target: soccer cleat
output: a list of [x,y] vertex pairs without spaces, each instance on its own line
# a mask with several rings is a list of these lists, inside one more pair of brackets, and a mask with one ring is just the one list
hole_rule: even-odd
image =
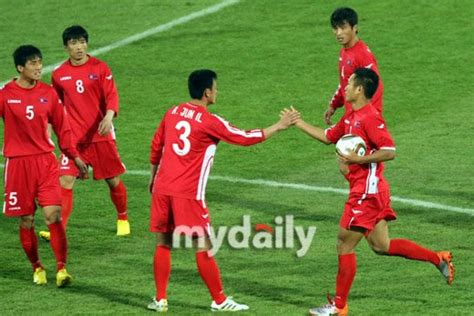
[[39,233],[39,237],[45,241],[49,242],[50,240],[50,232],[48,231],[40,231]]
[[42,267],[39,267],[35,269],[33,276],[33,282],[37,285],[44,285],[47,283],[46,272]]
[[151,310],[155,310],[157,312],[166,313],[168,310],[168,303],[167,299],[160,299],[158,302],[155,297],[153,300],[150,304],[148,304],[147,308]]
[[440,262],[438,266],[437,267],[446,280],[447,284],[450,285],[453,283],[455,275],[455,268],[452,262],[452,256],[451,252],[447,251],[441,251],[437,253],[437,254],[440,260]]
[[130,234],[130,225],[128,220],[117,220],[117,236],[126,236]]
[[225,301],[218,305],[215,301],[212,301],[211,307],[211,311],[216,312],[233,312],[249,310],[249,308],[247,305],[241,304],[238,303],[233,300],[232,297],[227,297]]
[[72,281],[73,280],[71,275],[69,274],[65,268],[63,268],[57,272],[56,277],[56,283],[57,287],[63,287],[71,283]]
[[327,298],[329,303],[320,307],[310,309],[309,311],[309,315],[316,316],[331,316],[329,315],[347,316],[348,314],[348,307],[347,303],[342,309],[337,308],[335,304],[335,302],[328,294]]

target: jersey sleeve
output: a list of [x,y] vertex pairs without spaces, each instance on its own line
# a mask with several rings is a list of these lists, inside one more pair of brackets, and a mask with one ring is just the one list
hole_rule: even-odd
[[344,136],[345,131],[344,120],[344,116],[339,122],[325,130],[325,134],[328,139],[330,142],[335,144],[342,136]]
[[234,126],[230,123],[217,115],[214,114],[210,116],[211,118],[210,123],[207,125],[208,131],[212,136],[227,143],[244,146],[248,146],[256,144],[266,140],[262,129],[247,130],[243,130],[238,128]]
[[49,116],[49,120],[58,139],[59,146],[61,150],[68,158],[73,159],[77,157],[78,153],[76,149],[76,145],[73,139],[72,131],[68,121],[67,114],[64,107],[61,102],[54,90],[52,96],[52,104],[51,111]]
[[343,106],[344,104],[344,99],[342,91],[341,85],[339,84],[337,89],[332,98],[330,102],[330,106],[335,109],[336,109]]
[[117,90],[113,76],[111,71],[109,67],[103,62],[102,67],[101,79],[102,91],[103,91],[106,104],[106,109],[111,110],[115,112],[115,117],[118,113],[119,109],[119,98]]
[[165,131],[165,121],[166,115],[165,115],[156,131],[151,144],[150,159],[150,163],[153,165],[159,165],[163,152],[164,143],[165,137],[164,133]]
[[55,90],[59,98],[63,101],[64,101],[64,92],[61,87],[58,83],[54,72],[53,73],[51,77],[51,84],[52,86]]
[[2,89],[3,91],[3,87],[0,87],[0,117],[3,117],[4,115],[4,99]]
[[392,137],[387,128],[386,124],[381,116],[373,116],[365,121],[365,129],[369,140],[372,144],[374,148],[378,149],[395,150],[395,144]]

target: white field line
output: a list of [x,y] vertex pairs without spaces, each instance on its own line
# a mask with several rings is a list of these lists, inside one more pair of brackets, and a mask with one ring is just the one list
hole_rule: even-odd
[[[285,183],[260,179],[249,179],[221,176],[210,176],[210,179],[216,181],[221,181],[235,183],[239,183],[262,186],[294,189],[298,190],[322,192],[327,192],[347,195],[349,191],[345,189],[310,185],[295,183]],[[474,209],[464,208],[425,201],[394,196],[392,196],[390,200],[417,207],[432,209],[443,210],[454,212],[463,213],[474,216]],[[150,172],[141,170],[128,170],[126,174],[144,176],[149,176]]]
[[[106,46],[97,49],[90,52],[91,55],[96,56],[141,40],[148,37],[168,30],[174,27],[205,16],[212,14],[232,5],[236,4],[241,0],[225,0],[217,4],[204,9],[176,19],[164,24],[159,25],[142,32],[123,39]],[[60,62],[55,64],[49,65],[43,68],[43,75],[50,73],[63,62]],[[1,87],[10,81],[8,80],[0,83],[0,87]]]
[[[261,179],[249,179],[221,176],[209,176],[210,180],[217,181],[246,184],[270,187],[286,188],[291,189],[307,191],[324,192],[334,193],[347,195],[350,192],[346,189],[341,189],[329,187],[318,186],[295,183],[287,183]],[[390,200],[413,206],[424,208],[442,210],[467,214],[473,216],[474,216],[474,209],[464,208],[425,201],[394,196],[392,196]],[[149,176],[151,171],[142,170],[127,170],[125,174],[135,176]],[[4,164],[0,164],[0,168],[4,168]]]

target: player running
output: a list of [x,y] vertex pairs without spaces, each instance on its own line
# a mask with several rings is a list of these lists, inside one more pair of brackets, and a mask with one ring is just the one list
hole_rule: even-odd
[[216,261],[208,252],[211,248],[211,242],[209,237],[210,215],[205,199],[205,189],[218,143],[222,140],[232,144],[248,146],[262,142],[290,126],[292,121],[299,117],[299,113],[285,113],[277,123],[264,129],[257,129],[246,131],[237,128],[224,119],[207,111],[208,107],[216,102],[217,94],[217,74],[210,70],[196,70],[189,76],[188,85],[192,100],[169,109],[164,116],[153,138],[151,149],[151,168],[150,189],[152,196],[150,230],[157,234],[157,244],[154,259],[154,275],[157,291],[156,296],[148,306],[149,309],[164,312],[168,311],[167,288],[171,270],[171,251],[173,231],[178,228],[183,232],[183,228],[188,228],[187,235],[193,237],[196,245],[196,261],[198,270],[212,297],[211,311],[241,311],[250,309],[247,305],[237,303],[230,297],[224,294],[220,273]]
[[358,68],[351,76],[345,90],[346,100],[352,104],[352,108],[337,124],[325,130],[308,124],[301,119],[297,121],[295,125],[310,136],[326,144],[335,143],[344,135],[349,134],[360,136],[366,143],[368,155],[359,156],[353,152],[339,157],[340,161],[347,168],[340,168],[350,185],[350,192],[340,221],[337,245],[338,257],[338,272],[336,280],[336,294],[334,298],[329,298],[329,304],[309,310],[311,315],[348,315],[347,301],[350,289],[356,273],[356,261],[355,248],[364,236],[372,250],[379,255],[400,256],[409,259],[430,262],[440,271],[449,285],[453,282],[455,273],[451,253],[447,251],[436,252],[422,247],[410,240],[404,239],[390,239],[388,231],[388,221],[396,220],[396,214],[391,207],[389,185],[383,176],[383,162],[395,159],[395,145],[384,120],[377,109],[373,106],[371,99],[376,92],[378,84],[378,76],[375,71],[365,68]]

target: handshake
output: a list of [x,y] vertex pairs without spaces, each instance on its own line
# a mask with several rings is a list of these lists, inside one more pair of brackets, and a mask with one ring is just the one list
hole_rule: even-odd
[[288,128],[293,125],[297,124],[300,120],[301,122],[301,117],[300,112],[299,112],[292,106],[289,107],[291,108],[284,108],[280,113],[280,119],[278,123],[277,123],[282,131],[283,130]]

